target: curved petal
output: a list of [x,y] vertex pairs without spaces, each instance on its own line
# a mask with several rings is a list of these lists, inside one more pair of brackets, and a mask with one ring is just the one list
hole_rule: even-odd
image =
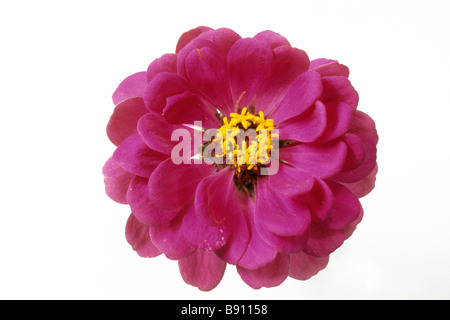
[[121,103],[116,106],[111,116],[106,129],[108,137],[113,144],[117,146],[121,144],[125,139],[134,134],[137,133],[137,124],[139,120],[142,116],[148,112],[148,109],[146,107],[142,98],[132,98],[121,102]]
[[178,260],[183,259],[187,257],[194,252],[195,248],[188,243],[184,237],[183,233],[182,222],[184,214],[188,208],[185,207],[176,218],[172,219],[168,224],[159,226],[150,226],[150,236],[155,246],[168,258],[172,260]]
[[105,187],[106,194],[113,200],[119,203],[123,204],[127,204],[127,198],[126,200],[127,191],[131,181],[134,177],[134,175],[125,170],[111,157],[105,164],[102,171],[103,171]]
[[258,269],[252,270],[245,269],[239,266],[236,268],[239,274],[244,282],[254,289],[259,289],[262,287],[266,287],[268,288],[277,286],[284,282],[288,275],[289,269],[289,264],[290,260],[289,255],[283,254],[278,254],[277,258],[273,261],[265,266]]
[[204,32],[211,30],[213,30],[211,28],[204,26],[198,26],[200,27],[195,28],[183,33],[179,39],[177,44],[176,46],[176,50],[175,52],[177,53],[182,49],[191,41],[197,37]]
[[225,57],[219,52],[210,47],[204,47],[192,50],[187,56],[185,62],[187,78],[194,87],[214,106],[226,114],[233,112],[233,100],[232,100]]
[[342,229],[344,228],[358,218],[359,212],[360,214],[361,205],[358,199],[344,186],[340,184],[331,181],[327,181],[327,183],[333,193],[334,201],[333,207],[329,217],[324,223],[328,228],[333,229]]
[[353,115],[353,117],[349,128],[349,132],[351,132],[368,137],[374,144],[378,144],[378,137],[376,128],[375,123],[372,118],[363,112],[356,110]]
[[330,229],[323,225],[319,223],[312,223],[310,227],[310,234],[305,248],[303,251],[308,254],[317,257],[327,257],[338,248],[342,245],[346,238],[344,230]]
[[290,46],[289,42],[286,38],[279,34],[270,30],[266,30],[261,32],[260,32],[254,36],[254,38],[266,44],[272,49],[274,49],[281,46]]
[[353,183],[341,183],[345,186],[353,193],[356,197],[361,198],[365,196],[371,192],[374,189],[376,180],[376,175],[378,171],[378,165],[375,165],[375,167],[371,173],[366,177],[361,180],[358,181]]
[[226,262],[225,262],[216,256],[215,252],[198,249],[188,257],[178,261],[181,276],[186,283],[196,287],[203,291],[209,291],[215,288],[220,282],[224,274],[226,267]]
[[303,252],[298,252],[300,253],[290,255],[289,276],[295,279],[300,280],[307,280],[316,274],[327,266],[329,260],[329,256],[323,257],[315,257]]
[[305,72],[296,77],[290,86],[288,92],[270,117],[274,120],[275,123],[279,123],[285,120],[301,114],[314,104],[321,94],[322,92],[322,84],[319,73],[313,72]]
[[344,142],[339,141],[334,143],[321,145],[305,144],[280,149],[280,159],[284,160],[300,169],[301,170],[319,178],[326,178],[337,174],[341,169],[346,158],[347,148]]
[[147,70],[147,80],[149,84],[158,74],[164,72],[177,73],[176,62],[177,56],[174,54],[165,54],[159,58],[154,60],[149,66]]
[[178,211],[170,211],[161,209],[153,205],[149,197],[148,183],[148,179],[137,176],[130,182],[127,194],[127,200],[134,215],[141,223],[148,225],[159,225],[166,224],[172,220],[178,213]]
[[267,79],[270,74],[268,70],[272,70],[273,56],[272,50],[262,42],[253,38],[246,38],[237,41],[229,51],[227,59],[227,63],[231,89],[232,96],[234,101],[239,102],[239,104],[236,108],[249,106],[252,102],[259,86]]
[[356,110],[359,100],[359,96],[357,92],[346,77],[342,76],[330,76],[328,77],[322,78],[323,91],[320,100],[324,102],[331,101],[338,101],[346,103],[352,110]]
[[194,195],[196,189],[200,182],[206,177],[212,174],[217,168],[204,164],[183,164],[175,165],[170,158],[161,163],[154,171],[150,177],[148,186],[149,188],[149,196],[152,202],[155,206],[168,211],[176,211],[181,210]]
[[333,193],[328,185],[324,181],[320,179],[316,179],[314,185],[312,189],[309,193],[305,195],[306,200],[311,213],[312,222],[321,222],[326,220],[329,216],[333,207],[334,202],[334,198]]
[[314,71],[318,73],[323,77],[332,76],[340,76],[349,77],[349,69],[345,65],[341,64],[336,60],[333,60],[322,58],[311,61],[311,65],[309,70]]
[[327,114],[325,106],[322,102],[316,101],[314,108],[311,108],[307,111],[297,116],[286,120],[280,123],[277,127],[280,133],[280,139],[298,141],[308,143],[317,140],[325,130],[327,123]]
[[148,83],[147,78],[146,72],[139,72],[129,76],[123,80],[113,94],[112,98],[115,105],[117,105],[121,102],[128,99],[138,97],[142,97],[145,89]]
[[345,134],[348,130],[353,113],[353,109],[349,107],[346,103],[340,102],[328,102],[324,104],[326,105],[327,122],[326,127],[323,133],[318,142],[326,142],[340,137]]
[[148,178],[159,163],[167,159],[168,156],[151,149],[143,142],[139,134],[134,134],[121,143],[115,151],[113,155],[114,160],[123,168],[132,174]]
[[126,232],[125,232],[128,243],[132,246],[133,250],[137,252],[139,256],[146,258],[156,257],[161,254],[160,250],[154,246],[150,238],[149,232],[149,228],[147,225],[143,224],[136,219],[132,213],[127,221],[126,228]]

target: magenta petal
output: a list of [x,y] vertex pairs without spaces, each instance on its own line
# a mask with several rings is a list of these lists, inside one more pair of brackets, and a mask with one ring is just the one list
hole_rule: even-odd
[[276,106],[278,106],[287,92],[294,79],[300,74],[307,71],[310,63],[307,54],[303,51],[288,45],[284,45],[273,49],[274,59],[270,77],[268,77],[260,87],[256,94],[256,111],[263,111],[266,115]]
[[376,176],[376,175],[378,171],[378,167],[376,164],[375,167],[369,175],[361,180],[358,181],[353,183],[341,183],[345,186],[353,193],[356,197],[361,198],[365,196],[373,190],[375,186]]
[[160,250],[154,246],[150,238],[149,232],[149,228],[147,225],[143,224],[136,219],[132,213],[127,221],[126,228],[126,238],[129,244],[132,246],[133,250],[137,252],[139,256],[146,258],[156,257],[161,254]]
[[271,117],[276,123],[278,123],[301,114],[314,104],[321,94],[322,92],[322,85],[320,75],[314,72],[306,72],[299,75],[292,83],[286,95],[283,99],[280,104],[275,110]]
[[158,225],[165,224],[171,221],[178,213],[178,211],[173,211],[163,210],[154,206],[149,198],[148,179],[136,176],[133,179],[129,185],[127,196],[127,200],[134,215],[140,222],[149,225]]
[[220,282],[224,274],[226,267],[226,263],[216,256],[215,252],[202,250],[198,249],[188,257],[178,261],[181,276],[186,283],[196,287],[203,291],[209,291],[215,288]]
[[348,78],[349,76],[349,69],[345,65],[339,64],[339,61],[321,58],[311,61],[310,71],[314,71],[318,73],[323,77],[332,76],[343,76]]
[[104,181],[106,194],[113,200],[119,203],[127,204],[127,200],[126,197],[128,188],[132,179],[133,179],[134,175],[125,170],[111,157],[105,164],[103,168]]
[[355,133],[368,137],[376,145],[378,141],[378,137],[376,128],[375,123],[370,116],[358,110],[357,109],[354,113],[350,126],[349,131]]
[[177,53],[186,46],[189,42],[197,37],[202,33],[213,29],[210,28],[205,26],[200,26],[196,28],[195,28],[183,33],[179,39],[176,47],[176,51],[175,52]]
[[214,114],[209,110],[198,96],[188,91],[182,93],[168,98],[163,113],[165,118],[169,123],[176,124],[189,124],[193,125],[195,121],[201,121],[203,128],[219,128],[220,124]]
[[359,100],[359,96],[357,92],[346,77],[342,76],[332,76],[328,77],[322,78],[323,92],[320,98],[320,100],[324,102],[331,101],[340,101],[346,103],[352,110],[356,110]]
[[167,98],[184,92],[189,90],[188,85],[185,79],[174,73],[162,72],[155,76],[153,80],[150,82],[143,95],[145,104],[150,111],[154,111],[156,113],[161,114],[166,104]]
[[329,256],[323,257],[315,257],[303,252],[298,252],[300,253],[290,255],[289,276],[295,279],[300,280],[307,280],[322,270],[327,266],[329,260]]
[[266,243],[261,237],[256,230],[254,219],[254,210],[255,210],[253,201],[248,198],[248,214],[247,216],[250,233],[250,237],[247,248],[243,255],[237,264],[244,269],[249,269],[254,270],[266,265],[271,262],[275,259],[277,255],[277,251],[271,246]]
[[332,210],[329,217],[325,223],[328,228],[333,229],[342,229],[348,225],[356,219],[360,213],[361,205],[358,199],[344,186],[338,183],[328,181],[327,183],[332,191],[334,198],[334,202]]
[[139,134],[135,134],[127,138],[115,151],[113,155],[114,159],[122,168],[135,175],[148,178],[156,167],[158,166],[160,162],[166,160],[168,156],[151,149],[143,142]]
[[195,248],[188,243],[184,237],[183,232],[182,223],[184,212],[186,212],[187,208],[184,208],[177,217],[170,221],[170,223],[166,225],[156,226],[150,226],[150,235],[153,243],[160,251],[164,253],[167,258],[174,260],[178,260],[183,259],[190,255],[195,249]]
[[312,142],[316,140],[321,136],[325,129],[327,124],[327,114],[325,106],[322,102],[316,101],[314,109],[312,108],[300,115],[286,120],[280,123],[277,127],[280,132],[280,139],[285,139],[303,142]]
[[345,238],[346,239],[348,239],[353,233],[356,229],[358,224],[362,221],[364,214],[364,212],[362,206],[361,206],[359,215],[358,215],[357,219],[352,222],[352,223],[348,225],[344,228]]
[[268,77],[272,68],[273,58],[273,54],[271,49],[261,41],[251,38],[246,38],[237,41],[233,46],[230,51],[227,58],[227,62],[232,95],[234,101],[240,101],[239,107],[247,106],[251,103],[258,88]]
[[165,54],[159,58],[154,60],[149,66],[147,70],[147,80],[149,84],[158,74],[164,72],[177,73],[176,62],[177,56],[174,54]]
[[154,171],[150,177],[148,186],[149,188],[149,196],[152,202],[155,206],[168,211],[178,211],[193,197],[196,189],[200,182],[206,177],[212,174],[216,169],[215,167],[204,164],[185,164],[175,165],[170,158],[161,163]]
[[186,59],[185,64],[187,78],[200,93],[213,105],[224,113],[228,114],[234,111],[234,106],[229,87],[229,81],[225,58],[220,53],[209,47],[204,47],[200,49],[196,48],[189,53]]
[[335,143],[320,145],[313,145],[306,144],[280,149],[280,159],[281,159],[316,177],[322,178],[326,178],[334,175],[340,171],[345,161],[347,150],[345,143],[340,141]]
[[289,42],[286,38],[279,34],[269,30],[264,31],[260,32],[254,36],[254,38],[266,44],[272,49],[274,49],[281,46],[290,46]]
[[305,197],[307,199],[308,207],[310,208],[311,214],[312,222],[321,222],[326,220],[329,216],[333,207],[334,202],[334,198],[333,193],[328,185],[324,181],[320,179],[316,179],[314,185],[312,189]]
[[266,287],[268,288],[277,286],[284,282],[288,275],[289,269],[289,255],[279,254],[276,259],[272,262],[260,268],[255,270],[251,270],[245,269],[239,266],[238,265],[237,270],[243,281],[247,283],[251,287],[255,289],[259,289],[262,287]]
[[324,105],[326,106],[327,122],[326,127],[323,133],[318,142],[326,142],[338,138],[347,132],[352,118],[353,113],[353,109],[349,107],[346,103],[340,102],[328,102]]
[[136,133],[137,133],[137,124],[139,120],[142,116],[148,112],[148,109],[146,107],[142,98],[132,98],[122,102],[116,106],[107,126],[107,135],[111,142],[117,146],[121,144],[126,138]]
[[312,223],[310,227],[310,235],[306,246],[304,252],[313,256],[318,257],[327,257],[338,248],[342,245],[346,238],[344,230],[329,229],[321,224],[317,223]]
[[148,83],[147,80],[147,76],[146,72],[139,72],[129,76],[123,80],[115,91],[112,97],[114,105],[118,105],[121,102],[128,99],[138,97],[142,97],[145,89]]

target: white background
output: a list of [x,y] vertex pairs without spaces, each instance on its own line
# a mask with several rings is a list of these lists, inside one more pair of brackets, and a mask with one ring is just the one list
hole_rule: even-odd
[[[449,152],[450,30],[448,1],[366,1],[169,1],[1,1],[0,6],[0,131],[1,135],[0,182],[0,299],[363,299],[450,299],[450,265]],[[366,216],[352,237],[332,255],[328,267],[317,276],[305,282],[289,279],[278,288],[253,290],[241,281],[234,267],[228,267],[222,283],[213,291],[204,293],[184,283],[178,271],[177,263],[162,256],[152,259],[140,259],[126,242],[123,231],[130,210],[105,196],[101,168],[115,148],[106,138],[105,127],[113,108],[111,95],[122,79],[135,72],[145,70],[150,62],[165,53],[173,52],[180,33],[200,25],[231,28],[245,38],[267,29],[281,33],[295,46],[305,50],[312,59],[322,57],[337,59],[350,67],[352,82],[360,94],[360,108],[375,119],[379,133],[378,160],[380,169],[375,190],[362,200]]]

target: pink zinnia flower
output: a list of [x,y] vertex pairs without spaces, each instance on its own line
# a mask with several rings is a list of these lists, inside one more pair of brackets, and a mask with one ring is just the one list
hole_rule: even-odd
[[[357,109],[358,95],[348,79],[349,69],[335,60],[321,59],[310,61],[305,52],[291,46],[285,38],[271,31],[264,31],[251,38],[242,38],[232,30],[199,27],[183,34],[179,40],[174,54],[166,54],[152,62],[147,71],[131,75],[120,84],[113,96],[115,108],[107,127],[108,138],[118,147],[103,169],[107,194],[114,200],[130,206],[131,212],[126,228],[126,239],[141,257],[154,257],[163,253],[170,259],[177,260],[183,280],[201,290],[211,290],[220,282],[227,264],[236,265],[240,277],[253,288],[278,286],[289,276],[304,281],[326,267],[330,256],[352,233],[362,218],[363,212],[359,199],[373,190],[377,170],[376,149],[378,138],[373,120]],[[202,140],[198,149],[195,144],[176,161],[171,156],[181,141],[171,139],[177,129],[186,129],[194,143],[204,133],[193,124],[200,121],[203,129],[244,133],[251,129],[256,131],[257,141],[245,140],[230,154],[225,140],[223,153],[214,152],[212,158],[229,161],[217,164],[210,162],[201,154],[218,139]],[[278,168],[274,174],[264,176],[263,169]],[[262,136],[263,128],[269,134]]]

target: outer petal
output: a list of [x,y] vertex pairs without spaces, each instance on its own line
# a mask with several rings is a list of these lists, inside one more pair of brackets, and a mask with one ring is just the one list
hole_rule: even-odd
[[184,214],[188,209],[186,206],[180,213],[177,217],[170,221],[169,225],[153,226],[150,227],[150,234],[152,241],[159,250],[165,254],[168,259],[177,260],[185,258],[191,254],[195,249],[195,248],[188,243],[184,237],[183,232],[182,226],[182,222]]
[[174,54],[165,54],[159,58],[154,60],[149,66],[147,72],[147,80],[149,84],[158,74],[159,74],[163,72],[168,72],[175,73],[177,72],[176,65],[176,60],[177,56]]
[[154,246],[150,238],[149,231],[149,227],[141,223],[131,214],[127,222],[126,227],[126,238],[129,244],[132,246],[133,250],[137,252],[139,256],[147,258],[155,257],[161,254],[158,248]]
[[194,195],[196,188],[203,179],[213,173],[216,169],[215,167],[204,164],[185,164],[175,165],[172,161],[172,159],[167,159],[160,164],[154,171],[149,180],[149,196],[152,202],[155,206],[168,211],[176,211],[181,210]]
[[115,91],[112,97],[114,105],[118,105],[121,102],[128,99],[138,97],[142,97],[145,89],[148,83],[147,78],[146,72],[139,72],[129,76],[123,80]]
[[178,213],[178,211],[170,211],[161,209],[155,206],[151,201],[149,197],[148,183],[148,179],[136,176],[130,183],[127,195],[127,200],[134,215],[140,222],[149,225],[159,225],[166,224],[172,220]]
[[226,264],[224,261],[217,257],[213,251],[207,251],[198,249],[188,257],[179,261],[179,267],[182,278],[187,283],[198,288],[203,291],[209,291],[215,288],[220,282],[225,272]]
[[103,168],[104,181],[105,185],[105,190],[108,196],[113,200],[119,203],[127,204],[126,194],[131,181],[133,179],[134,175],[125,170],[111,157],[105,164]]
[[356,110],[352,119],[349,130],[351,132],[366,136],[376,145],[378,141],[378,137],[376,128],[375,123],[370,116],[358,110]]
[[330,229],[318,223],[312,223],[310,227],[310,233],[308,241],[306,246],[303,251],[308,254],[317,257],[327,257],[339,247],[342,245],[346,238],[345,232],[342,230]]
[[314,71],[318,73],[323,77],[332,76],[343,76],[348,78],[349,76],[349,69],[345,65],[341,64],[336,60],[333,60],[321,58],[311,61],[310,71]]
[[327,114],[325,106],[322,102],[316,100],[315,106],[302,114],[284,121],[280,123],[277,127],[280,132],[280,139],[285,139],[303,142],[312,142],[316,140],[321,136],[325,129],[327,124]]
[[292,83],[286,95],[283,99],[280,104],[275,110],[271,117],[276,123],[278,123],[301,114],[314,104],[321,94],[322,92],[322,85],[320,75],[314,72],[306,72],[299,75]]
[[327,123],[326,128],[323,133],[318,142],[326,142],[340,137],[347,132],[352,118],[353,113],[353,109],[345,103],[341,102],[326,102]]
[[333,229],[343,229],[352,222],[359,216],[361,205],[359,201],[347,188],[340,184],[330,181],[327,182],[327,183],[332,191],[334,199],[334,204],[331,212],[329,217],[325,223],[328,228]]
[[268,45],[272,49],[274,49],[281,46],[290,46],[289,42],[286,38],[279,34],[269,30],[265,30],[255,35],[254,38]]
[[300,280],[307,280],[316,274],[327,266],[329,260],[329,256],[323,257],[315,257],[303,252],[298,252],[300,253],[290,255],[289,276],[295,279]]
[[354,110],[356,109],[359,101],[359,96],[357,92],[353,87],[350,82],[346,77],[342,76],[331,76],[329,77],[322,78],[323,92],[320,100],[324,102],[331,101],[340,101],[345,103]]
[[275,260],[265,266],[255,270],[251,270],[245,269],[239,266],[238,265],[237,270],[243,281],[247,283],[251,287],[255,289],[259,289],[262,287],[274,287],[280,285],[287,278],[289,270],[289,255],[279,254]]
[[353,193],[356,197],[361,198],[365,196],[371,192],[374,188],[375,187],[376,175],[378,171],[378,165],[376,165],[372,172],[366,177],[363,179],[353,183],[341,183],[345,186]]
[[347,151],[346,143],[340,142],[321,145],[306,144],[280,149],[280,159],[284,160],[300,169],[301,170],[310,174],[316,177],[323,178],[329,177],[334,175],[340,171],[344,163]]
[[227,61],[232,96],[234,101],[239,101],[241,107],[248,106],[252,101],[257,90],[269,76],[268,70],[272,70],[273,54],[271,49],[261,41],[251,38],[246,38],[237,41],[233,46],[228,54]]
[[183,48],[191,41],[197,37],[202,33],[213,29],[210,28],[205,26],[200,26],[198,27],[190,30],[182,34],[178,41],[176,48],[176,53],[177,53]]
[[132,98],[121,102],[121,103],[116,106],[107,126],[107,134],[109,139],[117,146],[121,144],[126,138],[136,133],[137,133],[137,124],[139,120],[142,116],[148,112],[148,110],[145,106],[144,102],[142,98]]
[[329,216],[333,207],[334,202],[334,198],[333,193],[327,183],[320,179],[316,179],[314,185],[312,189],[309,193],[305,195],[306,200],[311,213],[312,222],[321,222],[326,220]]
[[151,149],[143,142],[139,134],[134,134],[126,139],[115,151],[113,157],[120,166],[132,174],[148,178],[156,167],[158,166],[160,162],[166,160],[168,156]]

